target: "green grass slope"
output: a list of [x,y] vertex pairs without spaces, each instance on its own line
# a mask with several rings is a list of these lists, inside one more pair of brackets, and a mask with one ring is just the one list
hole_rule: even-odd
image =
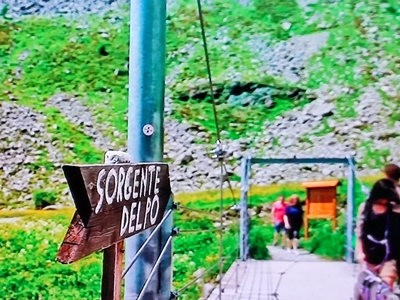
[[[251,6],[244,7],[232,0],[214,0],[211,5],[204,5],[204,12],[213,76],[216,84],[223,87],[231,84],[232,74],[238,74],[241,82],[251,82],[289,89],[313,90],[324,84],[336,85],[356,91],[334,101],[340,113],[336,118],[355,117],[353,104],[361,89],[377,81],[384,75],[373,72],[377,67],[376,57],[387,60],[389,69],[394,75],[399,72],[400,57],[398,33],[399,25],[399,7],[395,1],[376,0],[358,3],[353,0],[333,2],[320,1],[304,11],[295,0],[266,1],[255,0]],[[116,130],[122,134],[122,138],[117,140],[117,147],[123,147],[127,132],[127,123],[124,117],[127,111],[127,73],[124,67],[128,58],[129,20],[128,7],[124,7],[121,12],[111,12],[103,18],[88,16],[75,19],[60,17],[49,18],[32,16],[19,20],[0,20],[0,101],[15,101],[45,115],[47,129],[58,141],[57,148],[65,154],[65,162],[101,162],[103,153],[92,144],[92,138],[85,135],[81,127],[68,122],[56,108],[46,106],[47,99],[58,93],[68,93],[76,96],[87,106],[91,108],[97,122],[111,124],[104,133],[112,141]],[[204,89],[206,70],[196,6],[193,1],[181,0],[175,8],[169,11],[167,23],[167,69],[168,79],[167,94],[173,99],[174,111],[171,117],[180,120],[184,119],[203,127],[210,133],[215,133],[211,104],[208,97],[201,101],[189,98],[193,91]],[[261,36],[272,45],[295,36],[299,36],[324,31],[329,32],[330,38],[320,54],[315,55],[307,65],[308,78],[296,84],[291,84],[279,77],[272,77],[258,70],[263,66],[255,51],[248,46],[252,37]],[[218,105],[221,127],[226,133],[225,137],[233,139],[259,131],[263,122],[269,120],[309,101],[305,96],[295,101],[289,97],[277,96],[275,108],[268,109],[264,106],[232,107],[225,103]],[[46,163],[46,152],[42,161],[35,163],[50,170],[54,167]],[[385,100],[398,104],[399,95]],[[285,30],[282,26],[283,22],[291,23],[291,28]],[[189,95],[187,102],[179,100],[180,95]],[[66,151],[64,145],[74,144],[72,151]],[[392,113],[393,122],[400,119],[398,113]],[[109,55],[101,55],[101,49],[105,49]],[[315,133],[325,135],[328,129]]]

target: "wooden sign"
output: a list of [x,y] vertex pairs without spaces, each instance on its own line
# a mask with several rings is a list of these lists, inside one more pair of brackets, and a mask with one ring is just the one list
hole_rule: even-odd
[[88,165],[75,166],[66,164],[63,169],[77,210],[58,253],[57,260],[63,263],[72,263],[92,253],[106,248],[126,238],[159,224],[162,219],[171,194],[168,165],[159,163],[149,164]]
[[309,230],[309,219],[328,219],[332,220],[332,227],[334,231],[337,226],[337,187],[341,182],[334,180],[332,181],[328,181],[306,182],[301,185],[307,189],[307,195],[305,215],[305,238],[309,238],[308,228]]

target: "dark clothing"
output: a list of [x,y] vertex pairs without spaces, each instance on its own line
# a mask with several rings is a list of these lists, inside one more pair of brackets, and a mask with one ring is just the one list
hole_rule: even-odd
[[366,262],[375,265],[379,265],[386,260],[390,259],[389,257],[391,250],[391,244],[387,245],[384,241],[388,236],[388,232],[390,223],[390,218],[391,214],[389,209],[387,213],[380,214],[376,214],[370,209],[365,215],[365,221],[361,230],[361,236],[360,236],[364,253],[366,257]]
[[274,225],[274,229],[276,233],[279,233],[284,229],[285,225],[284,227],[284,222],[276,222]]
[[397,264],[397,269],[400,270],[400,213],[396,212],[393,211],[390,215],[389,231],[388,236],[388,237],[391,253],[390,258],[396,260]]
[[288,237],[289,240],[295,239],[299,239],[300,237],[299,230],[295,230],[291,228],[290,229],[286,229],[286,233]]
[[304,213],[301,205],[297,205],[293,206],[287,206],[285,212],[285,214],[287,217],[290,228],[288,232],[289,239],[298,238],[298,234],[303,224],[303,215]]

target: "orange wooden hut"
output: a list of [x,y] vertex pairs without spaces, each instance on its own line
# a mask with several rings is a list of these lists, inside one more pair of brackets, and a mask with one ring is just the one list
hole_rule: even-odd
[[305,239],[309,238],[309,219],[330,219],[332,222],[332,229],[335,230],[337,226],[337,187],[340,186],[340,181],[334,180],[329,181],[323,181],[305,182],[301,185],[306,188],[307,193],[305,214],[304,219],[304,223]]

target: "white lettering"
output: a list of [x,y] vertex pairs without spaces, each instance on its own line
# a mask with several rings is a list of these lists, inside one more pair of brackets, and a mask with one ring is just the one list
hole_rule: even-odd
[[138,231],[142,229],[143,223],[139,223],[140,219],[140,218],[141,202],[138,202],[137,216],[136,221],[136,230]]
[[144,227],[143,229],[147,228],[146,227],[148,214],[150,213],[151,207],[152,202],[151,201],[150,197],[148,197],[146,203],[146,208],[144,218]]
[[101,185],[101,183],[106,172],[103,168],[99,173],[98,175],[97,182],[97,191],[100,196],[100,198],[97,204],[95,209],[95,213],[98,214],[101,208],[104,201],[104,190]]
[[129,167],[126,173],[125,181],[124,198],[127,202],[129,200],[132,194],[132,186],[130,184],[131,179],[131,175],[133,172],[133,167]]
[[117,198],[117,202],[122,202],[123,198],[123,192],[125,177],[125,169],[122,167],[119,168],[118,177],[118,187]]
[[[110,205],[112,204],[117,192],[117,174],[115,169],[111,169],[108,174],[107,176],[105,190],[105,194],[107,203]],[[109,191],[111,179],[112,176],[114,179],[114,189],[111,196],[109,195]]]
[[156,177],[155,181],[154,190],[155,195],[157,195],[159,192],[158,183],[160,183],[159,173],[161,169],[161,167],[157,166],[156,169]]
[[151,208],[150,221],[151,225],[154,225],[157,219],[159,212],[159,198],[157,194],[156,194],[153,199]]
[[125,233],[128,226],[129,220],[129,212],[127,207],[125,205],[123,208],[121,221],[121,225],[120,236],[123,236]]
[[138,169],[136,169],[134,173],[133,191],[133,199],[136,199],[138,196],[138,192],[135,191],[135,187],[139,187],[139,182],[137,178],[137,177],[140,173],[140,170]]
[[149,182],[148,195],[150,195],[152,190],[153,175],[155,170],[155,166],[154,165],[150,165],[148,169],[150,173],[150,178]]
[[141,197],[146,195],[147,185],[147,175],[148,173],[147,168],[143,168],[142,171],[141,181],[140,190],[140,197]]
[[135,226],[131,224],[135,223],[134,222],[136,218],[136,214],[134,213],[134,209],[135,209],[137,205],[136,201],[135,203],[132,203],[130,212],[130,216],[129,227],[128,232],[130,233],[134,232],[135,228]]

